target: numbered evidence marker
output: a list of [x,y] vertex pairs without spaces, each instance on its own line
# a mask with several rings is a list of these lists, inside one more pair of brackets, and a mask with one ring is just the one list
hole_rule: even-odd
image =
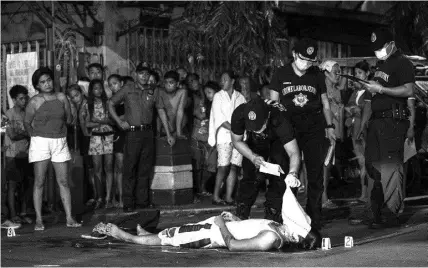
[[12,237],[16,236],[15,229],[16,228],[8,228],[7,235],[8,237]]
[[322,250],[330,250],[331,248],[331,243],[330,238],[323,238],[322,241]]
[[351,236],[345,236],[344,240],[344,244],[345,248],[352,248],[354,245],[353,241],[353,237]]

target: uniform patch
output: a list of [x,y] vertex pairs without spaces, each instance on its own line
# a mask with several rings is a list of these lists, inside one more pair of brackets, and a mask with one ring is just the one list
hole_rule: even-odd
[[373,32],[371,36],[371,42],[375,42],[377,38],[376,34]]
[[293,100],[294,104],[297,106],[304,107],[308,101],[308,99],[307,95],[306,95],[302,93],[301,93],[297,95],[296,94]]
[[253,121],[256,120],[256,116],[257,117],[255,112],[254,111],[250,111],[248,114],[248,118]]
[[314,51],[314,47],[308,47],[307,49],[307,53],[308,55],[312,55]]

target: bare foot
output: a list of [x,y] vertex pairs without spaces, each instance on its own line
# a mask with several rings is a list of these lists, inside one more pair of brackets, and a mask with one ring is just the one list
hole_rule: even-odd
[[106,226],[106,234],[113,237],[117,239],[123,239],[123,233],[126,233],[119,228],[119,227],[114,224],[110,223],[109,222]]
[[151,234],[151,233],[142,228],[138,223],[137,228],[137,235],[140,236],[147,235]]

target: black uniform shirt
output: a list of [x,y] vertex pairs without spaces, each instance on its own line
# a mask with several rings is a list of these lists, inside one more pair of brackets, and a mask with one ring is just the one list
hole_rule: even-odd
[[[414,69],[412,63],[408,59],[403,56],[401,52],[397,51],[386,60],[379,68],[375,73],[373,80],[385,87],[391,88],[401,86],[407,83],[414,83],[415,81]],[[396,103],[400,103],[406,105],[407,98],[401,97],[395,97],[384,94],[375,94],[373,95],[366,90],[365,97],[366,100],[371,100],[372,111],[383,111],[392,109],[392,105]]]
[[300,77],[296,75],[291,64],[285,66],[278,69],[274,74],[271,81],[270,88],[271,89],[278,92],[280,96],[280,103],[292,114],[310,113],[322,109],[321,94],[326,93],[325,75],[316,67],[309,68],[304,75]]
[[[270,115],[266,129],[262,133],[258,133],[250,132],[248,136],[252,136],[253,142],[258,142],[253,139],[265,140],[271,143],[279,139],[283,146],[284,145],[293,140],[295,136],[293,128],[284,112],[279,109],[279,108],[269,105],[270,109]],[[246,103],[244,103],[237,107],[234,111],[232,115],[231,124],[231,130],[234,134],[239,135],[243,135],[246,129],[246,125],[245,121],[246,115],[244,111]]]

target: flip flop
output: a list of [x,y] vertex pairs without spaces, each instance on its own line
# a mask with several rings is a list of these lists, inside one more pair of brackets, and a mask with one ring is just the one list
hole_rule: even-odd
[[67,223],[66,226],[69,228],[77,228],[83,226],[81,225],[83,224],[79,223],[76,222],[71,224]]
[[212,204],[218,206],[225,206],[226,204],[227,203],[223,200],[218,201],[212,200]]
[[26,216],[21,216],[21,220],[22,219],[24,223],[31,224],[32,224],[32,219]]
[[11,221],[13,221],[15,223],[22,224],[22,219],[18,216],[16,216],[12,218]]
[[45,225],[44,227],[43,223],[36,223],[34,230],[35,231],[44,231],[45,229]]

